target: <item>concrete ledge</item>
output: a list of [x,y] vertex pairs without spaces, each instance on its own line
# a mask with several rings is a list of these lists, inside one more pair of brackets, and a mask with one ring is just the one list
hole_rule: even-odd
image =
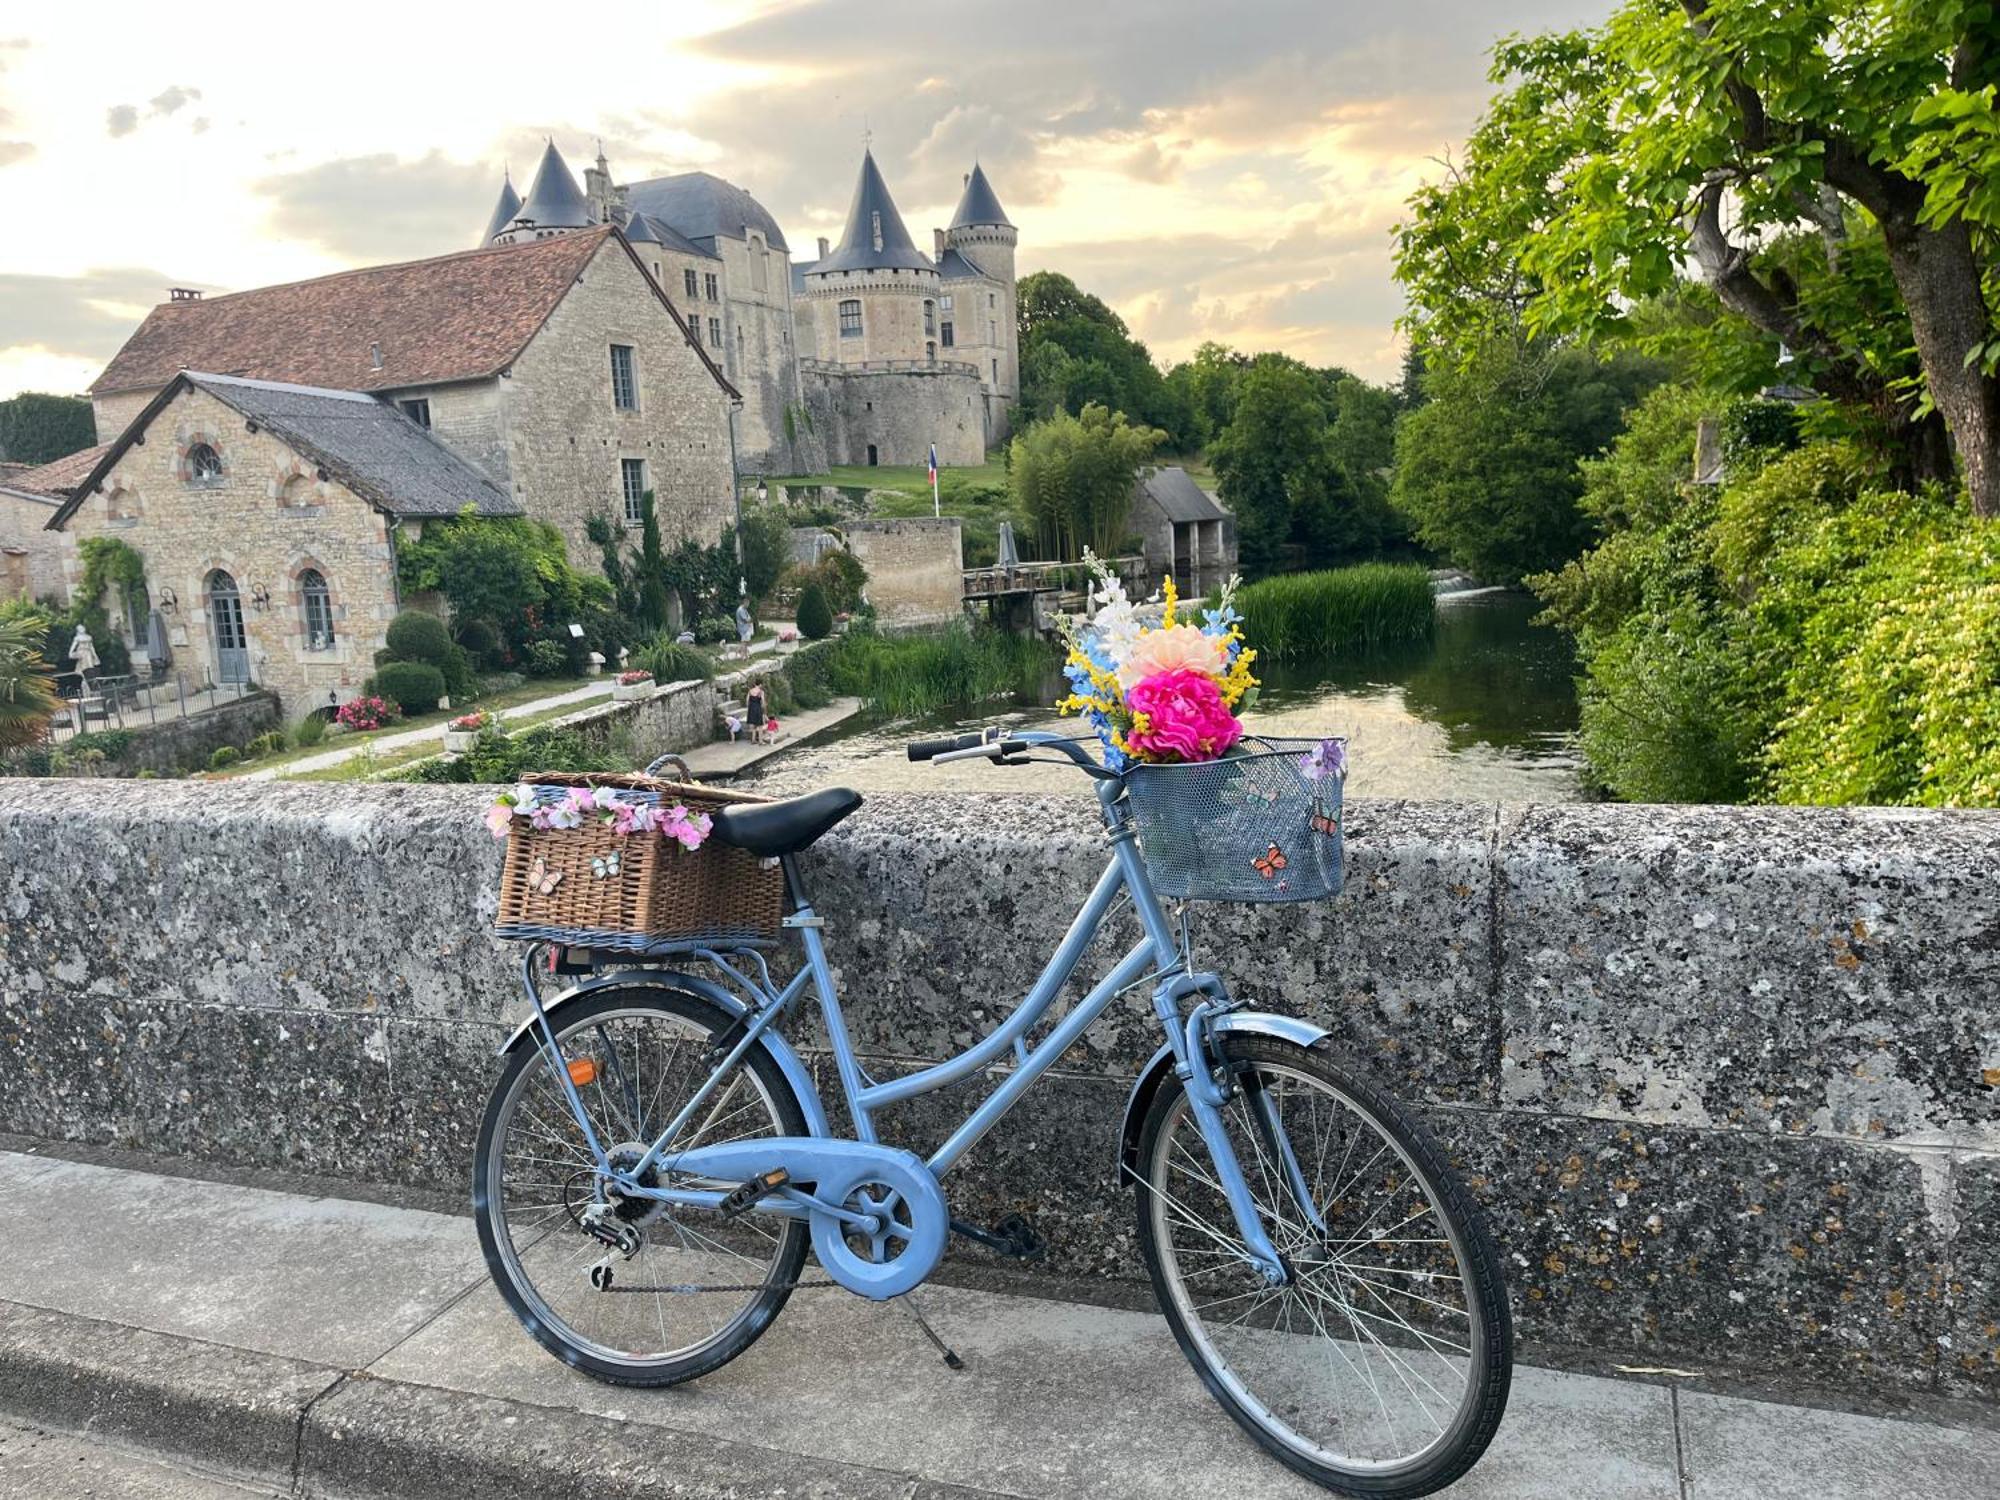
[[301,1422],[313,1403],[342,1379],[340,1370],[8,1302],[0,1302],[0,1411],[62,1430],[109,1434],[130,1443],[243,1472],[289,1479],[295,1466]]

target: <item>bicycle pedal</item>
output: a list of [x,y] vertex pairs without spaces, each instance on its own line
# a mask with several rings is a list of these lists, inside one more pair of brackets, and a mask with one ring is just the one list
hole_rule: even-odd
[[1019,1214],[1012,1214],[1002,1219],[995,1227],[995,1232],[1013,1247],[1007,1252],[1015,1258],[1033,1261],[1045,1258],[1049,1244],[1039,1233],[1028,1218]]
[[724,1218],[735,1218],[746,1212],[762,1199],[788,1185],[791,1179],[788,1170],[780,1167],[748,1179],[725,1196],[720,1205],[719,1211]]

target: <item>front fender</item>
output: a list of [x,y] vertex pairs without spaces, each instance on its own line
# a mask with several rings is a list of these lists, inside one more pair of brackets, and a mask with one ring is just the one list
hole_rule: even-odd
[[[621,970],[592,978],[542,1002],[544,1011],[553,1018],[564,1005],[610,988],[657,988],[695,996],[718,1006],[733,1018],[746,1014],[749,1008],[734,994],[713,981],[676,971],[652,970]],[[832,1134],[813,1076],[791,1045],[775,1028],[765,1030],[758,1040],[780,1068],[802,1106],[809,1136],[827,1137]],[[510,1036],[498,1052],[504,1056],[525,1041],[536,1044],[536,1018],[531,1014]]]
[[[1158,1090],[1177,1065],[1170,1045],[1162,1045],[1153,1055],[1135,1081],[1128,1100],[1120,1133],[1119,1161],[1122,1173],[1137,1174],[1139,1134]],[[1243,1033],[1271,1036],[1309,1049],[1328,1039],[1332,1033],[1315,1023],[1271,1012],[1253,1011],[1230,1011],[1209,1020],[1209,1029],[1216,1034]]]

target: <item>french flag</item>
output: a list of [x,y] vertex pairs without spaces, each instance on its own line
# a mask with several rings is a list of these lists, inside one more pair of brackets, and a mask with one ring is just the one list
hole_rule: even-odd
[[928,465],[928,478],[934,485],[938,477],[938,460],[934,442],[929,448]]

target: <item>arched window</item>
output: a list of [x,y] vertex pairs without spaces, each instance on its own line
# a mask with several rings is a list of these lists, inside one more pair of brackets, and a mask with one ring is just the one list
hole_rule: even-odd
[[295,474],[286,480],[280,491],[279,504],[283,509],[298,510],[318,506],[319,499],[313,477],[303,474]]
[[223,473],[222,462],[216,449],[207,442],[197,442],[189,449],[187,457],[187,470],[190,482],[200,484],[220,481]]
[[862,310],[861,303],[857,298],[840,301],[838,308],[839,330],[841,337],[859,337],[862,332]]
[[334,647],[334,628],[329,589],[323,575],[315,569],[306,569],[298,575],[306,649],[310,651],[329,651]]

